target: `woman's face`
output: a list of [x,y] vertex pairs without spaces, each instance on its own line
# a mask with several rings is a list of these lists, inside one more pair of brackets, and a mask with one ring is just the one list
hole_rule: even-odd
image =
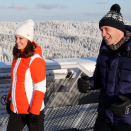
[[15,35],[15,43],[17,44],[17,48],[20,49],[25,49],[26,45],[27,47],[28,39],[24,37],[19,35]]

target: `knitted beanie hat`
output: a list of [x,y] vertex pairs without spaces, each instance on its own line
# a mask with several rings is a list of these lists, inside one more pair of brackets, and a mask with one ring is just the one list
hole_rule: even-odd
[[125,26],[123,20],[122,14],[120,13],[120,9],[121,9],[119,5],[117,4],[113,4],[115,5],[111,5],[113,6],[111,7],[109,12],[99,21],[99,28],[103,26],[110,26],[118,29],[122,31],[123,32],[125,32]]
[[33,40],[34,29],[34,25],[35,25],[33,20],[29,19],[28,20],[24,22],[24,23],[17,27],[14,34],[17,35],[18,35],[22,36],[26,38],[32,42]]

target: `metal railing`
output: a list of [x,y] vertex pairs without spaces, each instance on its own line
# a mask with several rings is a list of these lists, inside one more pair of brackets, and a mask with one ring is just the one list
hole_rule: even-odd
[[[45,101],[45,111],[44,126],[44,130],[47,131],[69,131],[74,130],[89,131],[93,131],[95,120],[97,116],[97,110],[98,102],[99,90],[94,90],[87,93],[80,93],[77,88],[77,82],[78,78],[82,75],[92,76],[92,73],[90,72],[81,65],[78,63],[74,62],[72,63],[68,63],[59,65],[58,63],[46,65],[47,89],[45,96],[44,103]],[[10,68],[0,68],[0,73],[4,75],[0,78],[0,85],[6,84],[11,82],[10,73]],[[7,126],[8,121],[8,117],[3,117],[1,118],[0,119],[0,131],[5,131]],[[28,131],[28,127],[24,127],[23,131]]]

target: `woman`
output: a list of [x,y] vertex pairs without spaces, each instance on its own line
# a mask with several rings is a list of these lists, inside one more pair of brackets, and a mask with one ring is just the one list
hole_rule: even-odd
[[12,78],[11,87],[9,93],[7,97],[7,103],[11,98],[10,108],[8,105],[6,108],[8,113],[10,113],[9,122],[8,121],[7,131],[22,131],[22,130],[26,124],[27,125],[29,129],[29,131],[43,131],[44,129],[44,101],[43,103],[44,96],[46,89],[46,81],[45,66],[45,62],[42,58],[42,52],[40,46],[39,46],[33,41],[34,27],[34,21],[30,19],[26,21],[23,24],[16,28],[15,33],[15,43],[16,43],[13,49],[13,55],[14,57],[11,70],[11,80]]

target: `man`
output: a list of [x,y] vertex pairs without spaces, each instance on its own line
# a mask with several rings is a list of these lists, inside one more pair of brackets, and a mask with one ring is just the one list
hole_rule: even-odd
[[101,45],[99,54],[97,59],[96,66],[93,76],[89,78],[86,76],[79,78],[78,83],[78,87],[79,91],[84,93],[94,89],[101,89],[100,95],[99,98],[99,105],[97,110],[98,112],[98,116],[95,124],[94,131],[131,131],[131,27],[126,25],[127,26],[124,25],[123,18],[120,12],[120,7],[118,4],[114,4],[111,8],[109,12],[101,19],[99,23],[99,27],[101,31],[103,39]]

